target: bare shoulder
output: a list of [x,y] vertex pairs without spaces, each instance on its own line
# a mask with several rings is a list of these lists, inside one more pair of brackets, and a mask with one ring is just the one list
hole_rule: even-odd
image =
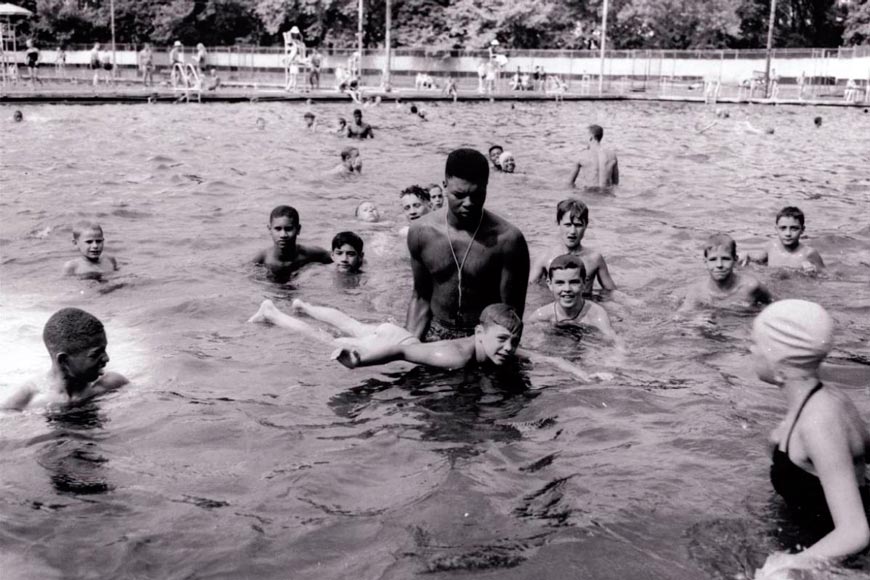
[[0,400],[0,410],[13,410],[18,411],[26,409],[30,404],[33,399],[38,392],[39,388],[35,380],[30,380],[17,387],[9,396],[4,399]]
[[598,320],[609,320],[609,316],[605,308],[604,309],[601,305],[591,301],[587,301],[589,308],[587,315],[588,318]]
[[490,225],[495,231],[500,242],[508,244],[515,244],[521,242],[525,243],[525,238],[520,229],[504,218],[494,213],[485,210],[485,215]]
[[549,303],[536,309],[530,316],[529,319],[532,322],[548,322],[552,321],[553,317],[553,303]]
[[124,376],[115,372],[107,372],[93,385],[102,391],[108,391],[116,389],[129,384],[129,380]]
[[268,255],[269,250],[267,248],[256,253],[252,260],[253,263],[257,264],[261,264],[265,263]]
[[330,253],[324,248],[317,246],[310,246],[298,245],[298,253],[306,259],[310,261],[316,261],[328,263],[332,261]]

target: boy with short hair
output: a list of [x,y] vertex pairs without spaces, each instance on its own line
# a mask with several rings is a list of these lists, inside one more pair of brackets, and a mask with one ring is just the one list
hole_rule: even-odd
[[79,402],[124,385],[130,381],[118,373],[102,372],[109,359],[106,350],[107,340],[103,324],[95,316],[76,308],[63,308],[50,317],[43,330],[43,340],[51,358],[52,366],[46,377],[27,382],[4,401],[0,402],[0,409],[13,410],[23,410],[27,408],[46,407]]
[[727,234],[714,234],[708,240],[704,248],[705,264],[709,274],[708,278],[689,287],[685,299],[678,312],[682,313],[700,306],[722,303],[734,303],[754,305],[759,304],[769,304],[772,300],[772,296],[766,287],[755,278],[746,274],[739,274],[733,270],[737,262],[736,242]]
[[359,273],[364,260],[363,241],[358,235],[350,231],[344,231],[338,233],[333,239],[331,245],[332,250],[331,255],[333,261],[336,265],[337,271],[350,274]]
[[303,116],[306,128],[310,132],[316,131],[316,117],[312,111],[306,111]]
[[361,173],[362,165],[359,149],[355,147],[346,147],[340,152],[341,162],[334,168],[330,172],[331,175],[344,175],[346,176]]
[[488,305],[482,312],[472,336],[426,343],[421,343],[409,333],[407,338],[399,342],[388,343],[381,341],[375,344],[360,341],[354,346],[346,346],[335,351],[332,357],[348,368],[377,365],[399,360],[441,368],[454,369],[480,366],[501,367],[511,363],[517,356],[536,362],[546,362],[583,380],[588,380],[589,376],[576,366],[566,360],[518,349],[524,323],[515,310],[509,305],[502,303]]
[[380,221],[380,216],[379,211],[374,203],[370,201],[362,201],[357,207],[354,214],[357,219],[364,222],[375,223]]
[[792,206],[787,206],[780,210],[776,217],[775,223],[778,239],[769,242],[765,249],[749,252],[741,258],[740,263],[744,265],[750,262],[766,263],[773,267],[798,268],[814,271],[825,267],[821,257],[815,249],[805,244],[801,244],[800,239],[805,230],[805,216],[799,208]]
[[424,188],[418,185],[413,185],[401,191],[399,195],[403,211],[409,221],[414,221],[426,214],[431,210],[431,202],[429,192]]
[[586,273],[582,258],[569,254],[564,254],[555,258],[550,264],[548,270],[548,287],[553,295],[554,301],[536,310],[530,317],[532,322],[541,322],[556,326],[590,326],[595,328],[611,341],[618,342],[618,338],[612,326],[608,315],[604,308],[584,298],[583,294],[586,278]]
[[82,278],[99,279],[105,274],[119,269],[116,259],[110,256],[103,256],[104,242],[104,236],[102,228],[98,223],[85,221],[73,226],[73,243],[81,254],[78,258],[66,262],[63,269],[64,275],[77,276]]
[[289,206],[282,205],[274,208],[270,214],[268,229],[272,238],[273,247],[260,251],[253,259],[253,263],[265,265],[274,279],[280,282],[285,282],[292,273],[309,263],[320,263],[325,264],[332,263],[330,253],[323,248],[315,246],[305,246],[296,242],[301,229],[300,219],[297,210]]
[[488,151],[488,155],[492,168],[498,171],[503,170],[498,160],[504,151],[503,147],[499,145],[492,145]]
[[596,277],[602,289],[611,292],[614,298],[623,298],[616,290],[616,286],[610,274],[603,255],[598,251],[582,244],[582,240],[589,223],[589,210],[584,202],[576,198],[567,198],[558,203],[556,209],[556,218],[561,237],[561,244],[541,254],[535,261],[530,270],[529,284],[536,282],[543,276],[547,275],[550,263],[556,257],[567,253],[582,259],[586,274],[583,292],[586,296],[591,295]]

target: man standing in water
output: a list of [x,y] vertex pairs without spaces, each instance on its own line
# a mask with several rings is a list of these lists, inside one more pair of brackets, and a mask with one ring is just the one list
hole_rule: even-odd
[[414,286],[405,327],[417,338],[433,341],[471,336],[483,309],[490,304],[505,303],[513,307],[521,318],[524,310],[529,266],[528,248],[522,233],[506,220],[484,209],[489,173],[487,157],[474,149],[457,149],[449,154],[446,164],[445,208],[428,214],[412,222],[407,239],[412,265]]
[[583,177],[581,181],[584,186],[591,187],[607,187],[619,184],[619,172],[616,154],[611,150],[602,146],[601,142],[604,132],[602,127],[597,125],[589,125],[588,130],[588,141],[587,150],[583,152],[575,167],[570,180],[570,185],[573,187],[582,170]]

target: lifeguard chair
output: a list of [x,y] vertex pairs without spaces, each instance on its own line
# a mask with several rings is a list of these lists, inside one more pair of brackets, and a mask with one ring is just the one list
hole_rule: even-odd
[[18,78],[16,29],[16,19],[32,16],[32,11],[7,3],[2,3],[0,7],[0,82],[4,84],[17,82]]

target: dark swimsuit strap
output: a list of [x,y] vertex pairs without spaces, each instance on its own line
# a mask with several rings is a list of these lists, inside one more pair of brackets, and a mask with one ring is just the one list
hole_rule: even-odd
[[811,397],[823,387],[823,385],[820,381],[807,395],[802,402],[792,423],[785,440],[785,445],[783,451],[788,456],[788,448],[790,439],[797,422],[805,406]]

